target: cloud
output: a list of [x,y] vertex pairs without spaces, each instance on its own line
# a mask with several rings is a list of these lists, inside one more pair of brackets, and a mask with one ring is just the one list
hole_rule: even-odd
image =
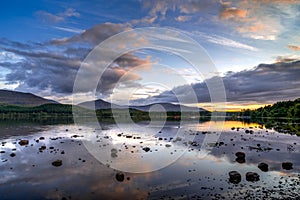
[[276,59],[276,63],[280,63],[293,62],[299,60],[300,60],[300,57],[295,55],[287,55],[283,56],[277,56]]
[[[299,78],[300,70],[300,60],[287,63],[261,64],[251,70],[246,70],[234,73],[229,71],[223,78],[227,99],[228,102],[232,102],[245,103],[249,102],[264,103],[268,102],[271,103],[277,101],[298,98],[300,93],[300,82]],[[213,83],[216,76],[204,82],[189,85],[177,86],[170,91],[165,91],[158,95],[144,99],[138,99],[133,102],[135,103],[144,104],[156,102],[178,102],[178,99],[183,99],[183,103],[190,103],[189,93],[193,92],[189,89],[192,88],[197,96],[199,102],[210,102],[210,97],[206,82],[210,82]]]
[[127,24],[125,24],[103,23],[105,24],[100,24],[96,25],[91,28],[84,31],[80,34],[69,38],[57,39],[53,39],[50,44],[59,45],[77,42],[77,43],[88,42],[94,45],[98,45],[99,43],[112,36],[123,31],[129,30],[131,29],[129,25]]
[[139,23],[139,22],[152,24],[156,21],[160,21],[165,20],[168,16],[168,12],[170,11],[174,12],[178,11],[179,13],[184,15],[179,15],[173,19],[177,21],[182,22],[187,21],[191,19],[191,17],[186,15],[187,14],[194,14],[200,11],[209,9],[214,3],[214,2],[207,0],[200,0],[202,1],[196,0],[183,1],[179,0],[167,0],[163,1],[159,0],[155,0],[151,1],[142,1],[144,9],[148,9],[148,15],[145,17],[141,19],[131,21],[134,23]]
[[234,7],[226,8],[226,7],[221,11],[220,15],[221,19],[230,19],[245,18],[247,15],[247,11],[242,9],[239,9]]
[[290,45],[288,45],[288,48],[295,51],[300,51],[300,46]]
[[54,14],[44,11],[38,11],[35,13],[38,17],[47,22],[54,23],[56,23],[64,21],[68,18],[71,17],[80,17],[80,15],[76,10],[72,8],[69,8],[64,11],[65,12]]
[[209,42],[216,44],[233,48],[237,48],[242,49],[253,51],[258,51],[258,49],[252,46],[233,40],[218,35],[212,34],[209,35],[202,32],[197,31],[193,31],[192,34],[187,32],[186,32],[187,34],[195,37],[199,37],[202,39],[204,39]]
[[[208,20],[214,23],[219,23],[226,26],[228,25],[233,27],[242,36],[258,40],[276,40],[280,34],[288,28],[290,28],[291,23],[297,19],[297,15],[294,14],[297,10],[297,6],[300,2],[296,0],[251,0],[229,1],[226,2],[222,1],[211,1],[203,0],[205,1],[191,0],[187,1],[173,0],[169,0],[163,1],[156,0],[152,1],[142,1],[144,9],[147,9],[148,15],[141,19],[133,20],[132,23],[136,24],[140,23],[147,24],[152,24],[156,22],[160,22],[170,20],[174,20],[180,22],[190,21],[193,23],[202,22]],[[207,10],[211,11],[208,14]],[[205,16],[202,15],[205,11]],[[196,19],[192,21],[191,19]],[[287,21],[289,21],[289,26]]]
[[274,4],[298,4],[299,2],[299,0],[256,0],[254,1],[264,3],[271,4],[269,3]]
[[279,35],[289,27],[286,22],[287,21],[293,22],[291,19],[296,19],[297,17],[294,12],[288,13],[292,10],[296,8],[294,4],[300,3],[299,1],[294,1],[274,0],[276,1],[268,0],[250,0],[243,0],[241,1],[231,1],[225,3],[221,1],[222,8],[219,15],[219,18],[235,28],[237,32],[243,35],[243,36],[259,40],[276,40]]
[[[73,85],[78,70],[87,54],[91,51],[94,46],[105,39],[119,32],[127,29],[127,26],[118,24],[106,23],[107,24],[97,25],[89,29],[82,33],[69,38],[65,38],[58,41],[45,42],[44,44],[24,43],[15,42],[8,40],[1,40],[0,47],[5,53],[1,53],[3,58],[0,62],[0,67],[5,68],[8,72],[5,77],[6,84],[19,84],[16,90],[27,91],[48,96],[53,95],[59,96],[73,93]],[[142,78],[132,70],[141,66],[141,70],[147,70],[151,65],[150,57],[140,58],[132,53],[128,53],[117,58],[105,72],[101,80],[102,84],[98,88],[99,95],[109,95],[117,82],[120,80],[123,85],[132,86]],[[85,85],[86,92],[91,92],[89,86],[99,80],[83,80]],[[15,62],[6,62],[8,57],[15,57]],[[89,72],[93,74],[92,67]],[[125,75],[127,76],[121,79]]]
[[210,8],[212,5],[212,1],[205,1],[192,0],[188,1],[180,1],[180,3],[178,3],[178,7],[181,13],[187,14],[196,13],[202,10],[206,10]]
[[85,30],[75,28],[71,28],[63,27],[54,26],[53,28],[63,31],[67,32],[76,33],[81,33]]
[[181,15],[175,18],[175,20],[179,22],[185,22],[190,20],[191,18],[191,16],[183,15]]

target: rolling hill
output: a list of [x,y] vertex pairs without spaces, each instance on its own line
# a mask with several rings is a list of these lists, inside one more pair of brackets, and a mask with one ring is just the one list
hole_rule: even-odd
[[78,105],[78,106],[89,109],[93,109],[95,105],[96,110],[97,109],[110,109],[113,105],[113,108],[124,108],[124,107],[114,104],[112,104],[103,100],[99,99],[94,101],[89,101],[83,102],[79,104]]
[[89,109],[93,109],[93,104],[94,104],[96,109],[110,109],[111,107],[119,109],[123,109],[128,108],[134,109],[147,112],[151,109],[153,111],[161,111],[161,108],[158,107],[158,105],[162,106],[167,112],[178,112],[182,111],[191,112],[206,112],[206,110],[202,108],[192,107],[185,106],[183,105],[168,103],[158,103],[146,105],[138,106],[121,106],[116,104],[112,104],[103,100],[99,99],[95,101],[89,101],[78,104],[78,106],[80,106]]
[[30,93],[26,93],[14,91],[4,90],[0,90],[0,105],[10,105],[29,106],[37,106],[45,104],[57,104],[59,103],[53,100],[49,100],[35,95]]

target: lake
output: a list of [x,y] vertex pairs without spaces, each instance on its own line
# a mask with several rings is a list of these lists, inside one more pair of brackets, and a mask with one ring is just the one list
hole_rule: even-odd
[[[79,125],[64,123],[43,123],[12,121],[0,121],[0,199],[147,199],[300,199],[300,137],[286,133],[280,133],[275,130],[256,123],[246,123],[239,121],[227,121],[223,124],[219,121],[193,122],[181,124],[177,122],[166,122],[165,124],[141,122],[135,125],[104,123],[100,125],[91,124]],[[236,171],[241,177],[233,180],[228,176],[230,171]],[[257,166],[261,163],[268,164],[268,170],[262,170]],[[245,158],[237,158],[236,152],[245,153]],[[255,176],[246,178],[247,172],[255,172]],[[291,162],[292,166],[283,167],[282,162]]]

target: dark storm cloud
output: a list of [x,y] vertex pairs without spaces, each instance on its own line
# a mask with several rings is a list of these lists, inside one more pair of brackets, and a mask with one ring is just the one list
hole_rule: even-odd
[[[46,42],[42,45],[33,43],[24,43],[6,40],[2,40],[0,43],[0,50],[12,53],[19,57],[18,61],[9,63],[5,62],[0,63],[0,67],[7,68],[10,72],[6,76],[5,80],[8,84],[19,83],[17,90],[26,91],[43,91],[47,90],[51,92],[51,94],[72,94],[74,81],[78,70],[83,60],[96,44],[113,35],[128,28],[124,25],[105,23],[107,24],[97,25],[87,30],[81,34],[73,36],[74,37],[64,39],[59,42],[55,41]],[[127,74],[126,78],[122,80],[126,86],[131,84],[141,78],[137,75],[129,72],[131,68],[141,65],[149,64],[149,59],[142,59],[130,53],[123,55],[115,60],[113,64],[109,68],[103,75],[101,84],[98,89],[99,93],[108,95],[115,85],[124,74]],[[84,92],[91,92],[89,91],[81,91]],[[89,84],[87,80],[86,84]]]
[[[298,98],[300,94],[300,61],[296,61],[287,63],[261,64],[257,66],[257,67],[251,70],[246,70],[239,72],[228,72],[223,78],[227,99],[228,102],[251,102],[255,101],[259,103],[273,102],[283,100]],[[166,91],[156,96],[134,101],[134,103],[165,102],[178,102],[177,97],[183,98],[184,103],[189,103],[189,96],[192,91],[191,88],[194,90],[199,102],[210,102],[210,95],[206,84],[209,80],[213,84],[215,77],[214,77],[204,82],[191,85],[185,85],[173,88],[172,91]]]

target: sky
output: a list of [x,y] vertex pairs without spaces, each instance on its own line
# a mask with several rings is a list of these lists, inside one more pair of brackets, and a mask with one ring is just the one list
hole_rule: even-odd
[[[211,95],[206,83],[216,80],[216,75],[222,78],[226,95],[227,110],[238,110],[246,108],[254,108],[279,101],[298,98],[300,93],[300,0],[189,0],[185,1],[175,0],[135,0],[87,1],[83,0],[69,1],[42,0],[24,1],[11,0],[0,3],[0,89],[5,89],[28,92],[64,103],[81,102],[95,97],[121,104],[142,104],[161,102],[183,103],[207,108],[211,107]],[[204,76],[187,60],[171,51],[147,48],[149,44],[142,38],[136,42],[140,45],[145,44],[145,48],[124,53],[114,60],[103,75],[95,90],[89,87],[95,79],[87,77],[82,83],[87,86],[74,95],[74,84],[78,71],[91,51],[99,44],[120,33],[146,27],[164,28],[179,32],[199,43],[204,51],[194,53],[194,55],[204,54],[210,58],[216,70],[214,76]],[[197,96],[197,102],[190,102],[188,97],[192,88]],[[175,43],[181,39],[167,34],[162,36]],[[208,67],[202,63],[196,63],[197,67]],[[112,51],[120,47],[114,46],[108,46]],[[188,47],[182,43],[179,49]]]

